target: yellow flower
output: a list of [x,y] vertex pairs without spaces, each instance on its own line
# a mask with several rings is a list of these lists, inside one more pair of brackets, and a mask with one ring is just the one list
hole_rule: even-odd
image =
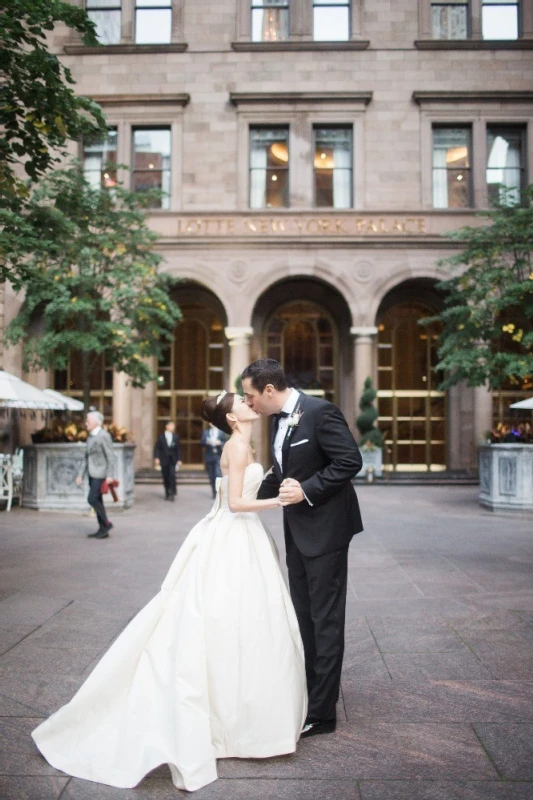
[[71,303],[76,303],[77,301],[77,297],[73,297],[71,300]]

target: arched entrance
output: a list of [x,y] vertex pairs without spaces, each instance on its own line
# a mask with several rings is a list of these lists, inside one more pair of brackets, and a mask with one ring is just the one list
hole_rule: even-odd
[[338,351],[338,336],[334,321],[326,310],[315,303],[307,301],[288,301],[277,308],[268,321],[264,333],[264,350],[267,357],[276,359],[282,364],[290,384],[310,394],[324,397],[334,403],[338,392],[337,382],[336,355]]
[[[253,358],[270,357],[281,362],[291,385],[309,394],[325,398],[341,408],[351,426],[355,412],[353,392],[353,345],[349,330],[352,324],[351,313],[344,297],[332,286],[320,280],[302,277],[279,282],[266,290],[256,303],[252,321],[254,336],[252,347]],[[270,451],[267,425],[263,424],[262,455],[258,454],[266,464]]]
[[184,317],[176,326],[173,343],[166,348],[163,359],[159,362],[155,426],[156,437],[163,430],[167,421],[174,420],[181,440],[183,461],[186,466],[200,468],[203,462],[200,440],[204,424],[200,416],[201,401],[208,395],[220,392],[224,386],[227,369],[227,350],[224,332],[226,321],[225,311],[217,297],[207,290],[199,286],[188,284],[180,287],[176,294],[176,299]]
[[431,281],[408,281],[388,293],[382,302],[377,318],[378,336],[378,424],[383,433],[387,450],[385,461],[387,470],[425,472],[446,470],[446,394],[437,388],[443,376],[436,371],[439,325],[420,326],[420,320],[433,314],[441,305],[441,298]]

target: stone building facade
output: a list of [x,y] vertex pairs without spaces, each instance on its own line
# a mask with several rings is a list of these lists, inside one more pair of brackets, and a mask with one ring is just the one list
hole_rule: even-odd
[[[111,130],[109,143],[85,152],[87,170],[101,180],[115,179],[103,166],[104,156],[132,166],[134,173],[120,176],[135,188],[160,184],[169,195],[150,215],[150,225],[159,232],[165,270],[182,279],[175,292],[184,315],[155,383],[137,391],[103,365],[93,387],[93,399],[114,421],[132,429],[138,466],[151,466],[153,439],[168,417],[176,418],[189,465],[200,462],[201,397],[233,385],[245,364],[262,354],[280,358],[295,385],[335,401],[352,425],[365,378],[371,375],[378,390],[379,423],[388,443],[385,459],[389,470],[469,469],[475,465],[477,443],[520,391],[491,395],[484,389],[458,387],[444,395],[434,370],[438,329],[420,327],[417,321],[440,307],[438,262],[455,248],[442,234],[474,221],[500,183],[513,186],[530,182],[533,156],[533,3],[475,0],[468,3],[421,0],[263,0],[162,0],[156,13],[140,0],[86,3],[101,32],[102,46],[87,49],[67,31],[57,30],[53,44],[73,73],[79,93],[94,97],[105,109]],[[33,376],[38,382],[76,393],[75,368],[66,375]],[[20,372],[20,354],[15,348],[4,357],[6,368]],[[266,457],[267,425],[257,436],[258,455]],[[17,299],[6,295],[5,321],[17,311]]]

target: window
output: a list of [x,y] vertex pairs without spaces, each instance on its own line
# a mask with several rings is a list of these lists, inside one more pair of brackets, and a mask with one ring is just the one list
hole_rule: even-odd
[[121,0],[87,0],[86,7],[87,14],[96,27],[96,34],[101,44],[116,44],[120,43],[121,37]]
[[165,209],[170,208],[170,172],[171,134],[170,127],[153,129],[139,128],[133,130],[133,165],[132,186],[133,190],[139,192],[156,189],[163,192],[163,196],[158,200],[154,201],[153,206]]
[[519,26],[519,19],[518,4],[517,0],[482,0],[482,33],[483,39],[492,40],[515,40],[518,38]]
[[470,169],[470,145],[471,133],[470,126],[450,127],[433,125],[433,208],[463,208],[472,206],[471,174]]
[[171,0],[135,0],[135,43],[142,44],[169,43],[171,40],[171,21],[172,15],[171,4]]
[[468,36],[468,4],[461,0],[450,0],[447,2],[439,2],[431,3],[431,17],[432,35],[433,39],[466,39]]
[[286,40],[289,35],[289,0],[252,0],[251,11],[252,39],[253,42]]
[[315,41],[347,41],[350,37],[350,0],[314,0],[313,5],[313,37]]
[[351,127],[321,127],[314,127],[315,148],[314,153],[314,178],[315,206],[336,208],[340,209],[351,208],[353,204],[352,191],[353,182],[352,177],[352,140],[353,136]]
[[113,187],[116,183],[117,143],[117,132],[116,128],[110,128],[107,137],[103,140],[89,144],[85,144],[83,154],[84,174],[86,179],[93,188],[99,188],[102,186],[109,188]]
[[250,127],[250,192],[249,203],[251,209],[266,208],[277,208],[288,207],[289,203],[288,195],[289,137],[289,130],[287,126],[270,128],[262,127]]
[[523,157],[525,129],[519,126],[504,126],[488,125],[487,130],[487,166],[486,175],[489,202],[500,200],[509,202],[518,201],[520,197],[520,191],[524,183]]

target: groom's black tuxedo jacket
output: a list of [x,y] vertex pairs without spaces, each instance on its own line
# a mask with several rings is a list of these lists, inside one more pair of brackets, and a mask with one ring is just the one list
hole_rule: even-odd
[[[285,478],[293,478],[299,481],[305,494],[312,506],[306,501],[284,507],[285,534],[292,536],[297,548],[304,556],[315,557],[347,546],[354,535],[363,529],[357,497],[351,481],[362,467],[362,458],[358,447],[340,410],[329,402],[300,393],[300,397],[296,407],[302,413],[297,427],[289,428],[283,444],[283,470],[280,469],[275,458],[272,470],[265,478],[259,490],[258,500],[277,496],[281,481]],[[272,434],[272,446],[277,430],[277,421],[274,420]]]

